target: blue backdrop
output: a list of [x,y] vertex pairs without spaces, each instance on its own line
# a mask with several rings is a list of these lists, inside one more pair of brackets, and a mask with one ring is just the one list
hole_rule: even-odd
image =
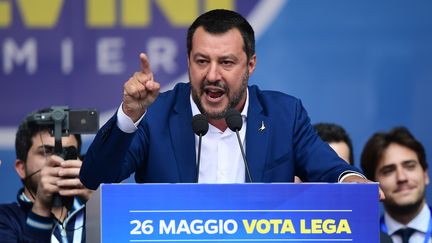
[[[190,0],[179,2],[139,0],[135,1],[117,0],[80,0],[76,1],[48,0],[43,2],[2,0],[0,4],[0,142],[0,203],[14,201],[20,182],[14,170],[15,155],[13,148],[15,128],[26,114],[38,108],[55,105],[67,105],[73,108],[95,107],[102,112],[102,123],[112,114],[121,101],[122,86],[132,72],[139,68],[138,53],[143,51],[149,54],[157,80],[162,83],[162,89],[169,89],[174,82],[187,81],[186,70],[185,31],[190,22],[200,13],[212,8],[230,8],[240,12],[250,20],[256,30],[257,40],[257,69],[249,81],[264,89],[279,90],[301,98],[313,122],[335,122],[341,124],[351,135],[354,144],[355,164],[359,165],[359,156],[364,144],[372,133],[399,125],[407,126],[425,146],[428,159],[432,156],[432,139],[430,125],[432,121],[431,105],[432,77],[432,1],[390,1],[300,0],[236,0]],[[84,152],[91,140],[91,136],[85,140]]]

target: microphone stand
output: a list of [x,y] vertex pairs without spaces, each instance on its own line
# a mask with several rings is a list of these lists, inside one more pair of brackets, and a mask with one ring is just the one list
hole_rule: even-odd
[[199,179],[199,174],[201,155],[201,150],[202,138],[207,132],[209,127],[208,125],[208,121],[205,115],[201,114],[196,114],[192,119],[192,128],[195,134],[199,136],[198,150],[198,154],[196,172],[196,183],[198,183]]
[[252,180],[248,165],[248,162],[247,164],[246,159],[243,146],[241,142],[241,139],[240,138],[238,129],[236,129],[236,133],[238,142],[240,147],[241,152],[245,166],[247,177],[248,175],[249,182],[252,182]]
[[201,150],[202,134],[203,133],[199,133],[199,137],[198,152],[197,164],[197,168],[196,172],[197,171],[196,181],[198,184],[199,180],[199,172],[200,164]]

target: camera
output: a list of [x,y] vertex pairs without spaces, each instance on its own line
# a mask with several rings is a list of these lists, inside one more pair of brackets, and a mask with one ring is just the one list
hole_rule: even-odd
[[[40,125],[53,125],[53,129],[56,124],[59,124],[61,128],[61,136],[67,136],[70,134],[92,134],[96,133],[99,128],[99,117],[98,113],[96,109],[89,109],[71,110],[66,106],[52,106],[49,111],[45,112],[37,112],[30,115],[28,119]],[[54,129],[53,133],[56,131]]]
[[[71,134],[93,134],[97,132],[99,128],[99,113],[94,109],[71,110],[66,106],[54,106],[49,109],[42,112],[37,112],[30,115],[27,119],[31,122],[41,125],[52,126],[51,135],[55,137],[54,153],[66,160],[72,159],[76,159],[79,157],[79,153],[75,147],[69,147],[63,148],[61,138],[63,136],[68,136]],[[73,197],[63,197],[57,194],[53,195],[53,206],[56,207],[66,206],[68,208],[72,207],[73,201]]]

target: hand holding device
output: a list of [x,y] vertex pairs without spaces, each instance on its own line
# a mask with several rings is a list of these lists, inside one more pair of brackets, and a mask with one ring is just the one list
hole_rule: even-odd
[[[27,119],[40,125],[54,126],[51,133],[55,138],[54,153],[55,155],[49,157],[46,164],[41,171],[41,182],[38,186],[42,186],[42,190],[46,189],[43,194],[37,195],[37,199],[41,199],[41,205],[35,203],[36,206],[41,206],[42,210],[48,206],[55,207],[65,206],[68,208],[72,207],[73,197],[63,197],[58,194],[59,190],[57,182],[62,179],[58,172],[60,172],[62,163],[64,164],[65,160],[77,160],[79,155],[75,147],[74,151],[69,148],[63,148],[61,138],[63,136],[67,136],[71,134],[75,134],[96,133],[99,127],[99,120],[98,113],[95,109],[79,110],[71,110],[65,106],[54,106],[49,112],[35,113],[30,115]],[[65,176],[73,176],[75,181],[78,180],[79,168],[77,173],[71,175],[70,171],[64,173]],[[52,205],[48,204],[46,200],[52,200]],[[47,196],[44,199],[38,198],[40,196]]]

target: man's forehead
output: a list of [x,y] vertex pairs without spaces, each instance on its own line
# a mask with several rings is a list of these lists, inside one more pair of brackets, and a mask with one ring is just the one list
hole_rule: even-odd
[[40,144],[46,144],[52,141],[53,144],[54,142],[54,137],[51,137],[50,132],[47,130],[42,130],[44,131],[40,131],[33,135],[32,139],[33,141],[33,145]]
[[[237,29],[238,35],[238,41],[234,41],[236,38],[230,33],[226,35],[228,32],[218,34],[208,33],[203,30],[197,35],[195,34],[192,42],[191,57],[203,56],[207,57],[210,55],[214,57],[216,54],[218,59],[223,59],[229,56],[238,58],[242,57],[246,58],[247,56],[244,50],[244,44],[243,40],[239,31]],[[215,39],[211,40],[214,36],[216,38],[220,37],[223,38],[219,40]]]
[[241,42],[242,46],[244,45],[244,41],[242,36],[240,30],[236,28],[232,28],[224,32],[218,33],[212,33],[207,31],[201,26],[202,27],[198,27],[195,31],[192,38],[192,50],[194,46],[194,42],[196,42],[199,38],[208,37],[222,37],[229,36],[230,38],[234,37],[238,38],[239,42]]

